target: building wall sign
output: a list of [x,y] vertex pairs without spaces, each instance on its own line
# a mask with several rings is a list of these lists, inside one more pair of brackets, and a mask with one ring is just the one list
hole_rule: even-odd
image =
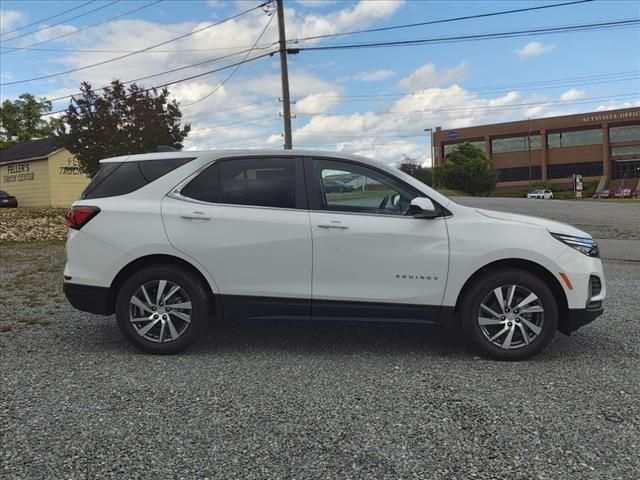
[[448,133],[448,137],[451,138],[456,138],[458,137],[458,133],[455,131],[449,131]]
[[75,158],[68,158],[66,164],[67,165],[62,165],[58,167],[59,169],[59,175],[80,175],[81,173],[78,160]]
[[3,176],[3,182],[10,183],[20,182],[27,181],[35,181],[35,173],[31,171],[30,164],[29,162],[22,162],[18,163],[7,165],[7,174]]
[[640,110],[634,110],[625,112],[605,113],[586,116],[582,117],[582,123],[604,122],[603,121],[617,120],[640,119]]

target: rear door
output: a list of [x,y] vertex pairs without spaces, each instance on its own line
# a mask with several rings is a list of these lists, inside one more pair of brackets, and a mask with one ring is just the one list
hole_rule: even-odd
[[284,156],[226,159],[220,160],[209,166],[182,188],[179,195],[172,194],[163,200],[162,211],[167,234],[174,247],[193,258],[206,268],[214,280],[222,297],[225,317],[285,317],[308,318],[310,311],[311,285],[311,233],[304,186],[302,158]]

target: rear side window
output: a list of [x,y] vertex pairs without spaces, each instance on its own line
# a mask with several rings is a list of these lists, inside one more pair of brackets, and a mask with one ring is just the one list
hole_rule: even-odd
[[184,158],[140,161],[136,162],[112,162],[101,164],[99,171],[82,194],[81,199],[103,198],[123,195],[133,192],[194,159],[194,158]]
[[304,193],[295,178],[301,178],[301,165],[298,158],[258,158],[256,159],[244,159],[224,160],[211,165],[181,190],[182,195],[206,202],[284,208],[294,208],[301,205]]

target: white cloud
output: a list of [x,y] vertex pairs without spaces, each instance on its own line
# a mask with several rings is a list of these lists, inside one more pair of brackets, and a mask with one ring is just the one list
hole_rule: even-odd
[[25,21],[26,17],[23,12],[16,10],[6,10],[0,9],[0,32],[4,32],[9,31],[17,27]]
[[381,81],[389,78],[395,75],[395,71],[388,69],[380,69],[376,70],[370,71],[365,71],[359,72],[351,76],[351,79],[358,81],[371,82],[377,81]]
[[527,43],[523,48],[516,50],[520,58],[525,58],[529,57],[542,55],[542,54],[550,52],[555,49],[556,46],[551,44],[545,44],[535,41]]
[[574,88],[571,88],[571,89],[563,93],[560,98],[563,101],[571,101],[579,99],[584,97],[586,92],[583,90],[578,90]]
[[298,3],[306,7],[315,8],[322,7],[330,5],[337,3],[337,0],[297,0],[297,4]]
[[449,69],[444,69],[438,70],[434,64],[428,63],[419,68],[407,77],[399,81],[397,85],[399,89],[407,92],[459,82],[465,78],[467,74],[467,65],[463,62],[457,66]]
[[208,0],[207,3],[208,6],[213,8],[217,8],[221,6],[224,3],[220,0]]
[[77,28],[71,25],[59,25],[51,27],[48,27],[45,25],[36,32],[34,38],[39,42],[48,40],[52,38],[71,33],[77,31]]
[[340,95],[336,92],[330,91],[328,92],[322,92],[315,94],[311,94],[298,101],[295,107],[295,111],[320,113],[324,113],[333,109],[340,104]]
[[594,111],[603,111],[617,109],[636,107],[640,106],[640,98],[630,101],[622,102],[618,102],[614,100],[611,100],[600,105]]

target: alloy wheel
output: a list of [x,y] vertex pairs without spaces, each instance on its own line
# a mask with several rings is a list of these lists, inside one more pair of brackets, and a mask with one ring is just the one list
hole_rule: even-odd
[[494,345],[505,350],[512,350],[525,347],[539,337],[542,332],[544,323],[544,309],[541,301],[536,294],[527,288],[520,285],[505,285],[496,288],[484,297],[480,305],[478,313],[478,323],[485,338]]
[[134,293],[129,302],[129,320],[137,334],[146,340],[157,343],[165,343],[174,341],[184,334],[191,322],[192,306],[190,298],[184,289],[177,284],[166,280],[155,280],[141,285]]

